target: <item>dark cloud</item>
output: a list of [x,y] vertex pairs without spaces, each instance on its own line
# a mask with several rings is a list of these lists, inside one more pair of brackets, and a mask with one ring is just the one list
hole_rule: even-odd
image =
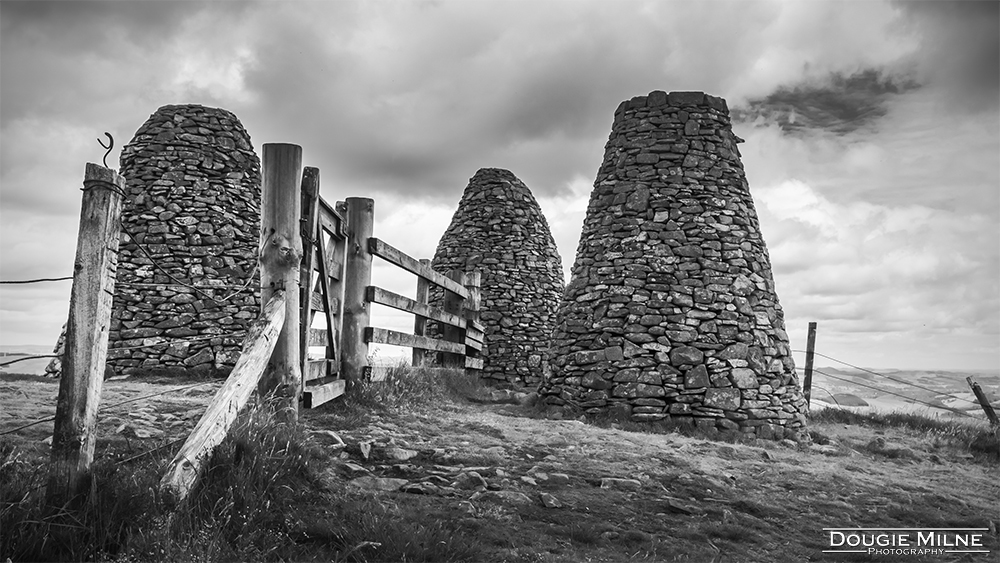
[[849,76],[833,74],[818,82],[812,81],[792,86],[783,86],[763,98],[749,100],[745,106],[733,109],[734,120],[747,122],[760,119],[778,124],[782,130],[791,132],[824,130],[837,134],[851,133],[859,129],[873,127],[876,121],[887,113],[893,96],[919,87],[913,80],[873,69],[867,69]]
[[919,36],[921,43],[917,61],[923,80],[948,92],[948,102],[975,111],[995,109],[1000,105],[1000,2],[993,0],[971,0],[967,1],[908,1],[896,3],[907,16],[907,22]]

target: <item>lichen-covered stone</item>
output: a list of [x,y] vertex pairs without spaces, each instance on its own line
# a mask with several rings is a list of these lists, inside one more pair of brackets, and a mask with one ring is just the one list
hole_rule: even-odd
[[[548,225],[537,202],[526,185],[508,170],[485,168],[479,170],[468,184],[450,224],[439,243],[431,267],[443,274],[453,269],[481,272],[481,317],[485,330],[483,377],[515,386],[536,386],[548,368],[546,359],[549,339],[564,283],[561,261]],[[593,362],[603,361],[609,353],[603,349],[584,352],[593,355]],[[620,358],[619,350],[609,352]]]
[[[551,346],[551,371],[539,388],[546,404],[580,406],[581,398],[610,382],[611,407],[626,404],[634,421],[666,416],[710,429],[772,438],[803,435],[805,402],[796,377],[766,249],[744,172],[725,100],[699,92],[656,92],[630,99],[619,106],[592,193],[570,280],[557,311]],[[664,401],[664,406],[645,404],[649,400]],[[622,350],[610,358],[607,350]]]

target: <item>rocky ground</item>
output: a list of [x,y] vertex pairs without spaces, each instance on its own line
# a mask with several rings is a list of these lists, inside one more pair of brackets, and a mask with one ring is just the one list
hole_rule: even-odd
[[[925,558],[934,561],[989,561],[1000,547],[997,531],[1000,472],[994,460],[975,456],[942,436],[896,428],[881,429],[839,424],[813,424],[813,443],[777,442],[728,443],[692,436],[636,432],[631,425],[601,427],[575,420],[550,420],[539,410],[497,397],[499,402],[452,401],[347,420],[334,405],[303,414],[311,438],[330,454],[323,480],[326,487],[375,498],[399,517],[444,522],[456,533],[474,537],[490,561],[780,561],[903,560],[907,558],[822,553],[829,545],[823,527],[986,527],[986,548],[994,554],[947,553]],[[218,382],[140,400],[111,409],[101,416],[101,433],[126,438],[136,455],[186,436]],[[11,432],[17,426],[53,414],[57,384],[50,379],[1,379],[3,437],[42,452],[51,433],[51,422]],[[183,382],[125,380],[106,382],[103,400],[108,405],[184,386]]]

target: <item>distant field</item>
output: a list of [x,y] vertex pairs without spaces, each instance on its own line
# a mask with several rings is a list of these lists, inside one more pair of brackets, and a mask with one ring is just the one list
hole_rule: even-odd
[[[52,346],[32,345],[0,345],[0,365],[16,359],[20,356],[31,356],[52,353]],[[21,361],[8,365],[0,366],[0,373],[16,373],[40,375],[44,373],[45,368],[48,364],[51,358],[41,358]]]

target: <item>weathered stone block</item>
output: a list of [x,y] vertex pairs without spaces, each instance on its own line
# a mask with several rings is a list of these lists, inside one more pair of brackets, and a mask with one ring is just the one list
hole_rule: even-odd
[[708,388],[705,393],[704,404],[707,406],[717,408],[728,411],[734,411],[740,408],[741,395],[739,389],[727,388],[720,389],[716,388]]

